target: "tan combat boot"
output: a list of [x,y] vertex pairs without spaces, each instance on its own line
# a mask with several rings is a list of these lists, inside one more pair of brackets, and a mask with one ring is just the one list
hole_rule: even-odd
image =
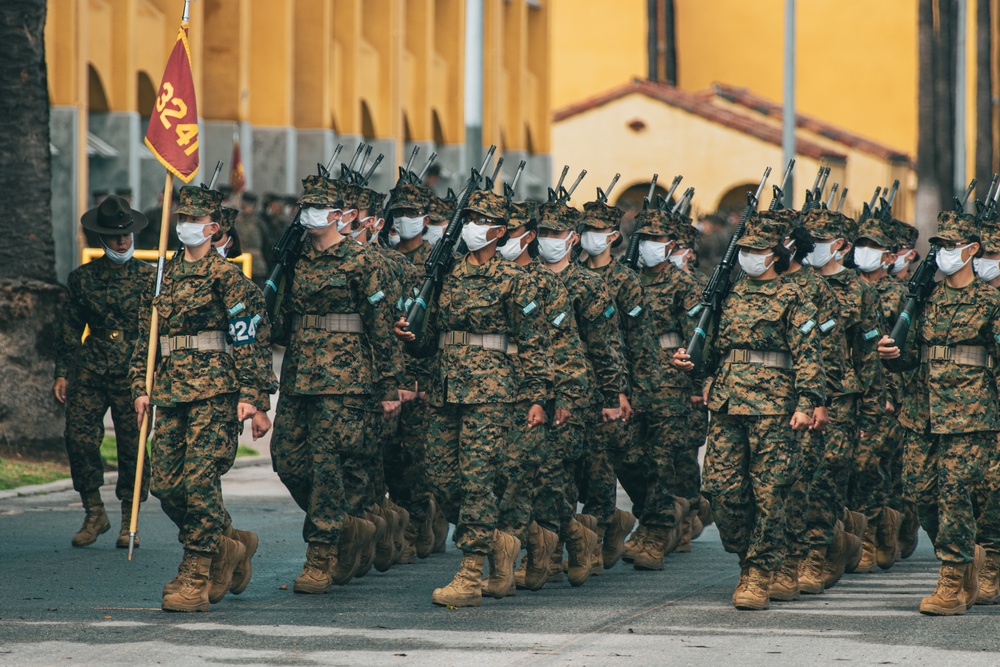
[[100,535],[110,530],[110,525],[101,496],[99,491],[80,493],[86,515],[82,527],[72,538],[71,543],[73,547],[82,547],[94,544]]
[[876,561],[879,568],[886,570],[890,568],[901,558],[900,539],[900,530],[902,522],[902,516],[898,511],[888,507],[883,507],[877,531],[877,544]]
[[875,524],[871,522],[868,526],[862,538],[861,558],[856,567],[852,570],[848,567],[846,571],[864,574],[875,572],[877,568],[876,557],[876,549],[877,529]]
[[[856,549],[859,553],[862,541],[844,529],[842,521],[838,521],[835,526],[833,543],[828,547],[823,572],[824,587],[829,588],[835,585],[843,577],[851,550]],[[802,583],[800,578],[800,588]]]
[[[121,501],[122,513],[120,531],[115,544],[116,548],[125,549],[129,547],[132,501]],[[137,530],[134,542],[133,548],[138,549],[140,545],[139,535]]]
[[417,559],[416,546],[416,541],[419,535],[420,525],[411,520],[408,523],[404,536],[403,551],[398,555],[397,564],[415,564]]
[[[366,510],[365,519],[376,529],[369,540],[362,532],[362,542],[358,547],[360,556],[354,571],[354,577],[359,578],[365,576],[372,567],[375,557],[377,543],[381,540],[385,540],[389,530],[388,522],[381,516]],[[391,545],[391,534],[388,538]]]
[[749,566],[743,565],[741,564],[740,576],[732,598],[733,604],[737,605],[737,600],[742,599],[742,596],[745,595],[748,582],[749,570]]
[[163,596],[161,608],[165,611],[184,612],[198,612],[210,610],[209,594],[212,557],[197,555],[191,552],[185,552],[184,558],[192,561],[184,567],[184,573],[180,579],[180,586],[174,591]]
[[408,510],[390,500],[388,500],[389,506],[397,515],[397,524],[392,536],[396,552],[396,556],[393,562],[394,564],[402,562],[402,557],[407,544],[406,535],[406,531],[410,522],[410,514]]
[[680,538],[675,553],[690,553],[691,549],[692,533],[693,533],[692,522],[693,518],[697,516],[689,513],[682,521],[680,529]]
[[845,531],[861,539],[868,527],[868,522],[867,517],[863,514],[844,507],[843,514],[843,523]]
[[734,595],[733,599],[734,607],[740,610],[769,610],[769,595],[768,591],[772,577],[770,573],[758,567],[750,566],[746,579],[746,584],[742,591]]
[[245,555],[245,547],[239,542],[230,538],[223,536],[221,541],[219,550],[213,558],[210,572],[211,578],[209,593],[209,602],[215,604],[221,601],[229,591],[231,586],[235,569],[243,559]]
[[332,555],[333,545],[326,543],[310,542],[307,547],[305,564],[299,577],[294,580],[293,591],[299,594],[325,594],[331,589],[332,581],[330,571],[333,560]]
[[915,506],[911,503],[905,503],[901,523],[899,547],[900,545],[900,557],[903,559],[910,557],[917,547],[919,539],[919,520]]
[[165,585],[163,589],[162,596],[165,597],[170,594],[175,592],[181,588],[183,578],[189,574],[193,561],[193,560],[184,557],[178,567],[178,573],[176,577]]
[[524,556],[520,560],[517,567],[514,572],[515,586],[517,590],[527,590],[527,587],[525,583],[525,578],[527,569],[528,557]]
[[979,594],[979,581],[986,559],[986,552],[982,546],[976,544],[974,552],[974,558],[972,562],[968,563],[964,574],[963,583],[963,590],[964,602],[967,609],[974,606]]
[[559,540],[553,552],[548,565],[548,573],[546,583],[562,583],[565,571],[563,565],[563,555],[565,548],[565,543],[561,540]]
[[634,557],[642,548],[642,544],[646,531],[645,527],[640,523],[635,529],[627,541],[623,544],[622,559],[630,563],[634,561]]
[[[395,534],[401,518],[390,505],[377,505],[369,517],[376,525],[376,538],[372,555],[372,563],[378,572],[385,572],[394,564],[398,555],[395,540]],[[379,524],[380,519],[385,525],[385,529],[380,533],[378,532]],[[356,576],[361,576],[359,572]]]
[[574,518],[570,521],[566,545],[568,560],[567,574],[570,584],[575,587],[583,585],[590,576],[592,569],[592,558],[597,542],[597,535]]
[[252,559],[255,554],[259,544],[259,538],[255,533],[236,529],[230,525],[225,532],[225,536],[242,544],[244,548],[244,555],[233,571],[232,582],[229,592],[234,595],[240,595],[247,587],[252,577]]
[[935,590],[932,595],[923,599],[920,604],[919,611],[924,614],[941,616],[962,615],[966,612],[963,589],[963,580],[968,564],[953,564],[943,563],[940,569],[940,577]]
[[604,571],[602,546],[605,532],[599,527],[597,518],[592,515],[586,514],[577,514],[576,519],[583,525],[597,535],[597,543],[591,556],[591,576],[602,576]]
[[446,544],[449,531],[449,523],[439,505],[432,519],[433,526],[434,542],[432,553],[446,553]]
[[634,526],[637,519],[631,513],[620,509],[616,509],[614,518],[606,530],[602,544],[602,563],[604,569],[609,569],[614,567],[623,556],[625,539]]
[[336,549],[337,557],[331,560],[331,577],[335,585],[345,585],[350,582],[360,565],[364,550],[375,536],[377,531],[375,524],[368,520],[347,514]]
[[799,589],[802,594],[813,595],[818,595],[823,593],[825,589],[825,574],[827,559],[827,547],[811,548],[805,559],[799,563],[798,581]]
[[775,574],[774,579],[768,590],[770,600],[781,601],[795,601],[800,599],[799,576],[798,577],[800,559],[786,556],[780,568]]
[[414,535],[413,542],[416,556],[421,559],[425,559],[433,553],[435,546],[435,520],[438,510],[436,502],[432,498],[429,502],[426,515],[424,521],[419,524],[410,524],[410,532]]
[[481,605],[482,599],[482,577],[485,560],[485,554],[466,553],[463,557],[460,567],[451,583],[442,588],[435,589],[432,595],[432,604],[450,607],[477,607]]
[[[521,567],[515,574],[515,580],[520,579],[520,587],[534,591],[540,590],[545,584],[549,577],[549,566],[559,543],[558,536],[555,532],[545,529],[532,520],[527,529],[527,555],[521,562]],[[521,573],[519,578],[517,573]]]
[[979,592],[974,604],[979,605],[992,605],[1000,602],[1000,553],[992,552],[988,552],[982,569],[979,576]]
[[687,516],[690,512],[690,504],[688,500],[680,497],[675,497],[674,525],[672,529],[668,534],[668,539],[664,547],[664,555],[668,555],[676,551],[681,542],[683,534],[683,518]]
[[700,515],[696,510],[692,510],[691,525],[692,526],[691,533],[691,540],[694,541],[700,537],[704,530],[704,526],[701,520]]
[[673,532],[673,528],[653,527],[648,527],[644,538],[641,544],[641,550],[634,556],[633,567],[637,570],[659,571],[663,569],[663,560],[667,552],[667,547]]
[[704,497],[700,497],[699,504],[697,509],[700,521],[704,528],[713,524],[714,520],[710,502]]
[[514,565],[521,548],[520,540],[511,534],[496,530],[494,534],[494,541],[493,546],[488,556],[490,569],[489,577],[482,581],[482,594],[496,599],[516,595],[514,572]]
[[[861,560],[862,554],[862,539],[852,533],[845,532],[845,571],[855,571]],[[839,579],[838,577],[829,585],[831,586],[836,584]]]

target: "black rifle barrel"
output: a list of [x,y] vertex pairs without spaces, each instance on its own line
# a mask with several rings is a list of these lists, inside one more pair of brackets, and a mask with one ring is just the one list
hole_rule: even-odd
[[620,173],[616,173],[606,190],[602,190],[601,188],[598,188],[598,195],[597,200],[602,203],[606,203],[609,197],[611,192],[620,178]]
[[213,175],[208,188],[210,190],[214,189],[216,183],[221,172],[223,167],[223,161],[218,161],[215,168]]
[[423,182],[425,176],[430,167],[434,162],[438,155],[436,152],[432,152],[428,158],[420,172],[417,177],[419,181]]
[[333,167],[336,160],[339,156],[345,145],[338,143],[334,151],[332,156],[326,165],[325,168],[326,173],[329,174]]
[[369,170],[364,176],[361,183],[362,187],[366,187],[368,184],[374,172],[384,158],[384,155],[380,153],[374,161]]
[[840,213],[842,209],[846,199],[847,194],[849,189],[845,187],[841,193],[841,197],[836,209],[836,213]]
[[566,191],[565,198],[560,200],[564,203],[569,201],[573,193],[587,173],[587,169],[583,169],[580,173],[570,188]]

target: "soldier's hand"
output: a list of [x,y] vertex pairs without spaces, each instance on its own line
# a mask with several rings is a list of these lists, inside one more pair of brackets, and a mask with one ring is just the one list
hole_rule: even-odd
[[602,417],[602,421],[606,423],[608,422],[615,421],[621,418],[621,408],[603,408],[601,412]]
[[244,421],[253,417],[257,411],[256,407],[248,403],[240,402],[238,404],[237,411],[238,421],[242,423]]
[[137,415],[137,422],[141,430],[142,420],[143,422],[144,417],[150,414],[150,400],[148,396],[140,396],[134,401],[134,405]]
[[629,421],[634,414],[634,410],[632,408],[628,398],[625,394],[619,394],[619,401],[621,413],[621,420],[625,422]]
[[545,412],[542,406],[537,404],[533,404],[529,410],[527,419],[528,427],[533,428],[543,425],[545,422]]
[[692,408],[696,409],[704,405],[705,401],[705,397],[701,395],[693,395],[690,399],[690,404]]
[[886,403],[886,413],[888,414],[892,414],[896,411],[891,401],[887,400]]
[[878,343],[877,349],[879,356],[883,359],[895,359],[900,357],[900,352],[893,339],[886,335],[883,336]]
[[398,390],[398,395],[400,403],[404,403],[412,401],[417,399],[418,395],[415,391],[404,390],[400,389],[402,390]]
[[382,401],[381,404],[383,413],[383,417],[387,422],[399,415],[401,405],[400,401]]
[[251,421],[252,431],[252,438],[255,441],[264,436],[271,428],[272,424],[266,412],[259,409],[253,416]]
[[403,330],[410,325],[406,319],[401,317],[393,326],[393,332],[400,341],[407,342],[414,342],[416,338],[415,333]]
[[797,411],[793,415],[790,424],[792,430],[797,431],[805,430],[809,428],[812,420],[809,416],[802,412]]
[[809,429],[815,431],[821,431],[829,424],[829,416],[827,408],[825,406],[815,407],[813,414],[812,422]]
[[571,415],[571,411],[564,408],[557,408],[555,411],[555,425],[558,426],[567,423]]
[[65,377],[60,377],[55,380],[53,387],[53,392],[56,400],[60,403],[65,404],[66,400],[67,385],[67,381]]
[[694,364],[690,360],[690,355],[687,354],[684,348],[679,348],[674,354],[672,358],[672,362],[674,366],[686,372],[691,372],[694,368]]

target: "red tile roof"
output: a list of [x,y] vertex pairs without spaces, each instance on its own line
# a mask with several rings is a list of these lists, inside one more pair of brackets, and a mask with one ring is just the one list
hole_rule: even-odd
[[[849,147],[889,161],[907,163],[912,169],[915,163],[910,155],[812,117],[796,113],[796,127],[821,136]],[[783,118],[783,109],[782,105],[754,94],[745,88],[716,83],[712,88],[713,93],[723,99],[779,121]]]
[[[640,94],[652,99],[660,101],[698,116],[706,120],[754,137],[777,146],[782,146],[782,134],[781,129],[747,115],[723,108],[710,101],[715,96],[713,91],[686,92],[667,84],[638,79],[629,83],[557,110],[553,114],[553,121],[557,122],[604,105],[632,94]],[[796,140],[796,154],[819,160],[845,160],[847,156],[814,142],[802,138]]]

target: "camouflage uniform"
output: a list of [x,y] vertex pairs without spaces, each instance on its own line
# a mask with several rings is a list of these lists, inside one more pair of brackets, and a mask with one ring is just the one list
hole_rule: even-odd
[[[100,489],[104,482],[104,464],[99,450],[104,433],[104,415],[111,408],[117,443],[119,473],[115,493],[119,500],[131,503],[134,489],[139,433],[126,371],[139,333],[139,314],[148,312],[154,286],[155,268],[134,258],[116,268],[108,257],[102,257],[72,271],[68,277],[68,299],[64,307],[59,336],[56,337],[55,378],[68,378],[68,385],[65,439],[74,489],[82,494]],[[143,467],[142,500],[148,495],[149,467]],[[81,338],[87,325],[91,332],[81,345]]]
[[[1000,432],[997,433],[998,443],[988,450],[988,462],[984,472],[984,483],[974,496],[977,530],[976,542],[985,549],[988,559],[987,563],[991,568],[985,568],[982,574],[992,576],[1000,560],[1000,445]],[[985,252],[990,253],[1000,252],[1000,225],[995,221],[984,221],[980,227],[981,243]],[[993,581],[992,589],[997,587],[997,581]]]
[[[703,485],[726,550],[739,555],[742,568],[756,567],[766,572],[775,572],[785,555],[785,498],[799,471],[800,451],[795,433],[789,428],[788,419],[795,411],[811,415],[814,409],[825,404],[825,383],[816,318],[816,309],[793,283],[778,279],[766,281],[743,279],[737,282],[725,301],[705,367],[716,371],[708,379],[708,407],[711,412]],[[751,217],[739,245],[754,248],[772,248],[784,241],[784,225]],[[771,352],[766,358],[752,356]]]
[[[613,258],[609,264],[596,268],[582,265],[602,279],[610,292],[616,312],[620,335],[619,349],[625,362],[631,401],[636,412],[643,412],[655,398],[663,361],[640,276]],[[631,425],[619,420],[596,424],[590,432],[587,455],[577,473],[585,513],[596,517],[600,535],[615,517],[617,491],[616,469],[620,471],[623,462],[631,447],[633,435]],[[619,208],[595,201],[586,203],[581,223],[584,228],[609,233],[617,230],[623,213]],[[672,518],[673,497],[670,493],[669,504]],[[669,475],[672,483],[672,460]],[[684,428],[677,428],[679,436]]]
[[[972,498],[990,463],[990,453],[995,451],[999,425],[996,383],[988,359],[998,359],[1000,293],[977,279],[963,289],[952,289],[942,282],[935,287],[919,317],[913,322],[903,351],[901,368],[918,370],[904,397],[898,420],[904,428],[904,481],[908,495],[916,502],[922,526],[934,541],[937,558],[948,565],[972,562],[977,531]],[[939,233],[932,241],[961,242],[978,235],[971,217],[948,211],[938,215]],[[960,360],[942,358],[944,351],[962,345],[967,357]]]
[[252,281],[261,286],[268,277],[268,264],[265,260],[264,251],[264,239],[262,229],[262,224],[255,211],[241,211],[236,218],[234,224],[242,245],[243,251],[252,256]]
[[[227,520],[222,500],[220,479],[235,460],[238,434],[237,403],[248,403],[260,410],[269,410],[270,373],[265,374],[255,329],[266,313],[252,311],[253,303],[261,304],[258,290],[243,277],[238,268],[210,250],[204,258],[188,263],[180,251],[165,268],[161,291],[151,302],[159,314],[160,351],[150,402],[158,408],[155,433],[151,448],[152,494],[160,499],[163,510],[179,528],[179,539],[187,552],[205,557],[219,551]],[[139,315],[139,337],[130,363],[129,378],[133,400],[145,394],[145,374],[150,318],[147,312]],[[179,214],[206,215],[217,210],[222,193],[187,186],[181,190]]]
[[[286,346],[271,448],[274,469],[300,508],[306,512],[302,536],[308,543],[337,544],[347,515],[360,518],[371,501],[371,471],[379,455],[374,430],[381,411],[380,400],[396,400],[402,371],[402,354],[390,331],[396,315],[390,295],[394,284],[376,250],[344,239],[321,251],[310,242],[306,243],[283,301],[275,341]],[[305,192],[299,204],[335,208],[343,206],[344,196],[341,184],[313,175],[303,181]]]

